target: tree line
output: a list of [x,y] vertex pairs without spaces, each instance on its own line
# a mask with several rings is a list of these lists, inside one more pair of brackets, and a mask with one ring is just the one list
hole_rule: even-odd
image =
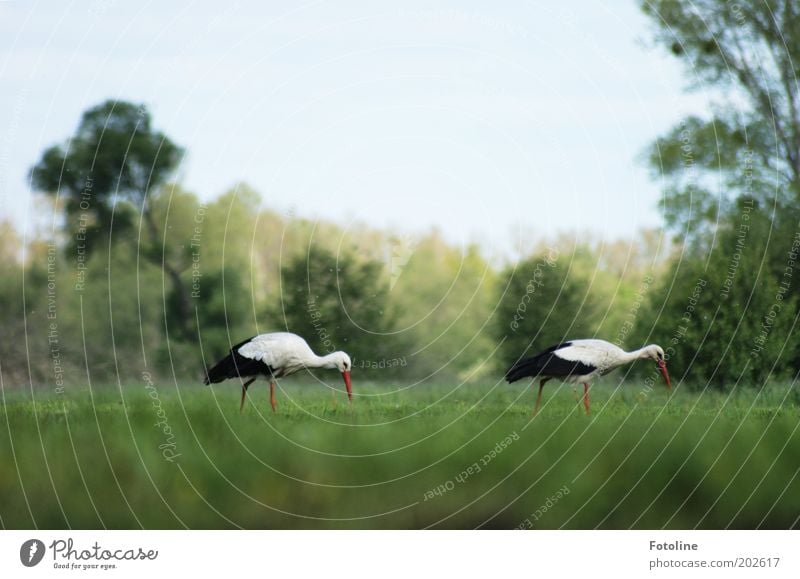
[[258,192],[241,183],[207,204],[172,180],[186,150],[157,129],[146,105],[108,100],[86,111],[71,138],[44,151],[30,171],[31,186],[51,201],[54,228],[23,245],[12,223],[0,223],[1,370],[6,386],[137,380],[147,370],[182,380],[199,379],[205,366],[248,335],[282,329],[302,334],[319,354],[339,349],[352,353],[355,370],[374,380],[497,380],[518,357],[572,337],[601,337],[630,349],[654,341],[666,349],[672,374],[697,388],[762,387],[800,372],[800,343],[797,338],[800,234],[800,110],[792,50],[800,48],[800,25],[793,2],[752,0],[739,2],[662,0],[641,3],[653,26],[654,43],[685,63],[694,87],[721,89],[712,117],[688,116],[645,150],[645,161],[663,186],[664,230],[643,232],[630,241],[578,240],[568,235],[542,242],[516,263],[494,263],[476,246],[456,248],[435,231],[413,235],[367,228],[355,235],[332,223],[276,213]]

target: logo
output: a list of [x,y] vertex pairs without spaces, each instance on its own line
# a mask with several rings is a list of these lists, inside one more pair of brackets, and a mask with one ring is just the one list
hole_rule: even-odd
[[20,559],[23,565],[27,567],[33,567],[40,563],[44,556],[45,552],[45,546],[43,542],[37,539],[30,539],[23,543],[20,549]]

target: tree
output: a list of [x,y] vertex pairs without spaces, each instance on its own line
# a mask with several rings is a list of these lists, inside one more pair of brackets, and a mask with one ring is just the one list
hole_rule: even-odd
[[656,41],[685,63],[694,80],[693,87],[716,87],[721,95],[710,118],[689,116],[655,142],[648,152],[649,164],[667,183],[664,199],[665,214],[670,226],[694,235],[713,223],[740,197],[755,198],[763,208],[777,207],[777,218],[788,217],[796,221],[800,189],[800,97],[797,84],[798,66],[796,59],[800,51],[800,7],[795,0],[740,0],[734,3],[723,0],[642,0],[642,9],[656,25]]
[[285,329],[303,336],[318,354],[322,355],[338,350],[344,350],[352,356],[354,369],[371,368],[378,370],[395,367],[393,361],[399,357],[401,345],[397,337],[391,333],[396,318],[388,306],[388,285],[383,278],[382,263],[370,260],[362,260],[347,252],[336,253],[313,245],[306,254],[298,255],[282,268],[280,309],[270,316],[277,320],[282,320]]
[[657,341],[666,351],[671,372],[676,379],[683,377],[690,387],[730,391],[735,385],[764,387],[769,380],[785,377],[800,348],[800,335],[792,330],[797,309],[797,297],[790,292],[786,280],[771,275],[766,247],[757,241],[767,237],[771,224],[770,215],[753,202],[742,198],[736,210],[747,217],[742,223],[724,220],[718,232],[719,241],[709,254],[697,244],[689,247],[683,258],[674,262],[670,274],[662,277],[659,286],[650,292],[635,330],[636,339],[643,343]]
[[138,215],[146,235],[140,255],[160,267],[169,278],[173,291],[178,297],[176,303],[179,334],[186,338],[190,336],[191,307],[189,289],[181,278],[183,268],[167,250],[166,244],[162,244],[163,226],[157,219],[152,200],[176,170],[183,155],[183,149],[174,143],[163,133],[152,128],[151,114],[144,105],[109,100],[86,111],[73,137],[63,144],[53,146],[44,151],[38,163],[30,171],[32,187],[62,199],[67,219],[64,226],[71,237],[73,249],[88,254],[107,244],[112,233],[117,237],[131,231]]
[[[796,79],[800,69],[795,61],[800,50],[800,7],[794,0],[742,0],[734,3],[723,0],[643,0],[642,9],[657,26],[655,40],[686,64],[694,80],[693,88],[711,89],[717,96],[710,115],[705,118],[692,114],[651,145],[648,154],[649,165],[665,180],[664,211],[667,223],[684,243],[687,259],[698,262],[678,264],[699,269],[691,274],[708,280],[716,300],[720,294],[720,282],[733,284],[725,291],[731,296],[748,296],[750,309],[727,308],[715,317],[718,304],[707,302],[701,316],[715,327],[704,327],[717,346],[736,344],[742,330],[751,334],[757,331],[748,325],[762,316],[761,310],[772,305],[777,290],[784,286],[789,297],[800,289],[800,276],[784,274],[794,270],[795,237],[800,231],[800,93]],[[798,310],[796,300],[782,302],[779,324],[789,333]],[[800,362],[787,348],[775,370],[800,369]],[[738,267],[743,273],[730,282],[728,269],[733,262],[749,264]],[[766,371],[751,360],[752,379],[763,380]],[[692,368],[695,375],[711,376],[702,363]],[[728,364],[721,372],[742,367],[741,360]],[[793,343],[793,336],[787,336],[787,347]],[[698,356],[707,357],[711,352],[698,352]],[[679,294],[689,288],[678,285]],[[746,222],[752,210],[752,225]]]
[[395,236],[389,239],[387,266],[389,271],[391,288],[389,299],[399,312],[398,326],[404,329],[404,335],[417,346],[409,363],[414,369],[408,373],[421,377],[435,375],[439,378],[479,378],[495,370],[491,363],[493,347],[492,337],[488,329],[496,294],[495,284],[497,273],[487,262],[475,244],[461,248],[449,245],[435,229],[423,237]]
[[497,358],[502,370],[507,369],[521,357],[530,356],[547,347],[575,337],[594,337],[599,322],[596,305],[582,283],[576,278],[569,264],[554,249],[531,257],[505,270],[500,276],[498,305],[493,326],[494,338],[500,343]]

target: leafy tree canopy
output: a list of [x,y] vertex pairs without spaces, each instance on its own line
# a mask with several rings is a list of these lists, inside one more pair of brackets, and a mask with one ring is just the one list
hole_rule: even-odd
[[[163,133],[153,128],[150,114],[145,105],[110,100],[85,111],[74,136],[64,143],[47,148],[30,173],[32,185],[35,189],[57,196],[63,201],[68,219],[67,229],[73,234],[80,228],[86,228],[87,250],[94,249],[93,238],[107,236],[113,227],[118,233],[133,224],[136,213],[141,213],[150,234],[157,238],[157,228],[147,205],[148,194],[163,185],[178,167],[184,151]],[[119,201],[128,202],[128,206],[115,206]]]
[[664,207],[668,225],[692,235],[718,220],[737,197],[753,197],[765,205],[794,210],[800,197],[800,103],[797,83],[800,48],[800,7],[795,0],[742,0],[735,2],[724,0],[643,0],[642,8],[656,26],[656,41],[686,64],[694,88],[717,88],[719,96],[708,119],[695,116],[686,118],[655,142],[647,152],[648,161],[655,173],[666,180]]
[[388,284],[384,278],[382,264],[377,261],[360,259],[353,254],[345,252],[336,253],[317,246],[311,246],[307,253],[299,255],[281,269],[281,304],[278,311],[270,313],[275,320],[282,320],[285,329],[303,336],[320,356],[336,350],[343,350],[349,353],[356,369],[375,367],[379,370],[395,367],[389,363],[405,354],[399,335],[392,333],[396,318],[388,303]]

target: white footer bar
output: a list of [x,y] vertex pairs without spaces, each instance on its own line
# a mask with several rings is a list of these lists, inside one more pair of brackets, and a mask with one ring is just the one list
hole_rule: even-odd
[[553,576],[557,573],[603,572],[601,576],[628,577],[800,577],[800,534],[788,531],[371,531],[0,531],[0,577],[84,577],[164,577],[171,573],[202,572],[204,578],[218,573],[222,579],[238,573],[281,574],[292,576],[358,579],[364,577],[416,579],[437,573],[444,577],[479,577],[493,579],[511,576]]

